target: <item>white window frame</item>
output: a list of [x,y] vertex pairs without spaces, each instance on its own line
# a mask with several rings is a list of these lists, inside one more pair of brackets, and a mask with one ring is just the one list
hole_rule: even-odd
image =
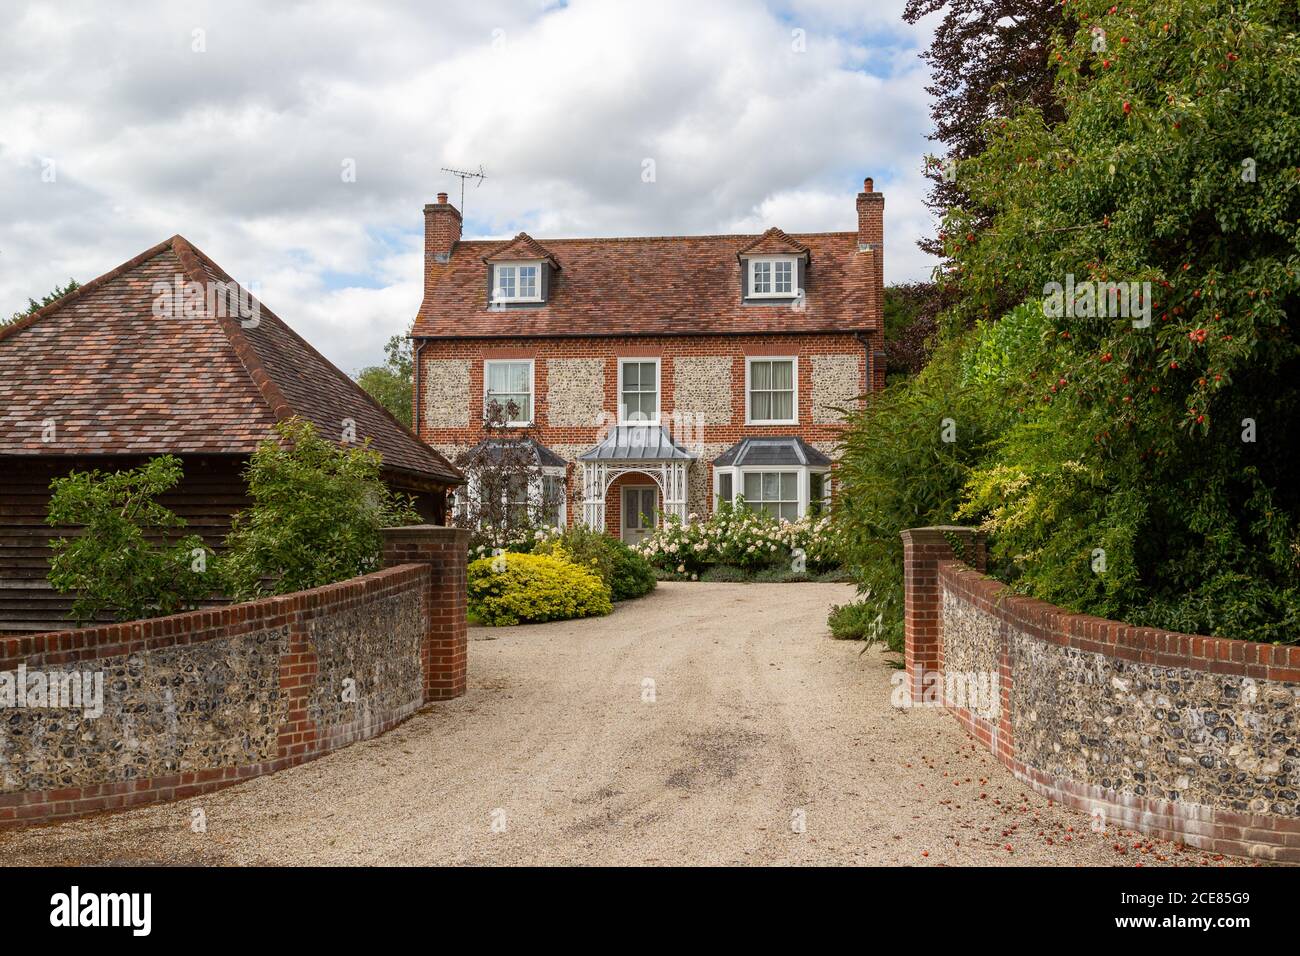
[[822,517],[829,515],[832,502],[832,475],[830,467],[818,468],[808,467],[807,472],[807,506],[804,511],[805,515],[809,513],[814,502],[811,492],[811,480],[813,475],[821,475],[823,483],[823,496],[820,500],[823,506]]
[[[746,356],[745,375],[745,425],[799,425],[799,365],[797,356],[754,355]],[[777,362],[786,361],[792,362],[792,419],[756,419],[752,417],[752,371],[752,363],[757,362]]]
[[[539,260],[516,260],[493,263],[493,284],[491,300],[493,304],[524,302],[542,302],[542,272],[543,262]],[[531,296],[520,295],[521,284],[520,282],[519,269],[533,267],[536,271],[536,277],[534,287],[535,294]],[[499,284],[499,271],[503,268],[511,268],[515,270],[514,282],[515,294],[511,296],[502,295]]]
[[[567,503],[568,493],[567,468],[559,466],[541,466],[539,475],[535,475],[530,478],[526,495],[528,506],[533,509],[539,509],[545,502],[545,478],[552,478],[560,482],[561,492],[558,503],[557,520],[556,527],[562,528],[567,527]],[[462,517],[468,514],[470,500],[479,494],[480,481],[477,469],[471,468],[466,471],[466,484],[463,490],[456,493],[456,504],[454,512]],[[503,503],[507,508],[509,504],[508,497]],[[509,488],[503,490],[503,495],[508,495]]]
[[[663,400],[661,371],[662,367],[661,357],[655,356],[637,357],[633,356],[619,356],[617,360],[618,366],[617,370],[616,415],[619,424],[658,426],[661,420]],[[634,421],[626,419],[626,407],[623,402],[624,382],[624,363],[640,363],[654,362],[655,368],[656,413],[652,420],[639,419]]]
[[717,503],[721,498],[721,481],[724,475],[730,476],[732,484],[732,496],[726,503],[734,506],[739,498],[744,497],[744,476],[748,473],[797,473],[797,517],[801,519],[808,516],[811,502],[811,477],[814,473],[823,475],[825,494],[824,500],[829,508],[831,493],[832,469],[828,467],[800,466],[756,466],[723,466],[713,468],[713,491],[712,500]]
[[489,387],[489,366],[500,364],[516,364],[527,363],[529,370],[529,407],[530,415],[528,421],[510,421],[504,423],[506,427],[524,427],[531,426],[536,416],[535,360],[530,358],[510,359],[483,359],[483,415],[486,420],[490,400]]
[[560,494],[557,507],[557,521],[555,526],[562,529],[567,527],[567,500],[568,496],[567,477],[567,468],[556,466],[542,466],[541,471],[541,478],[535,481],[535,500],[538,507],[545,504],[545,482],[547,478],[556,479],[560,484]]
[[[747,260],[747,298],[795,299],[800,295],[798,262],[800,257],[793,255],[769,256],[752,257]],[[790,263],[790,290],[783,292],[776,291],[776,263]],[[756,284],[757,267],[760,263],[770,265],[770,290],[766,292],[757,291]]]
[[[807,514],[808,491],[807,468],[799,466],[743,466],[735,470],[740,480],[733,479],[733,496],[744,497],[745,476],[749,474],[774,474],[781,475],[790,474],[795,477],[795,497],[793,501],[795,508],[795,521]],[[753,504],[761,504],[766,502],[756,502],[746,498],[746,508]],[[777,504],[786,504],[791,502],[782,498]]]

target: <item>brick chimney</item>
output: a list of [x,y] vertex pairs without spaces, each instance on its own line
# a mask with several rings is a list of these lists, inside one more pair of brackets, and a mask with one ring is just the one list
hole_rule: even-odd
[[872,387],[883,390],[885,382],[884,374],[885,282],[885,199],[883,193],[876,193],[876,183],[868,176],[862,183],[862,191],[858,195],[858,255],[871,256],[867,264],[871,269],[871,310],[876,320],[876,328],[880,329],[872,346],[876,359],[871,362]]
[[437,203],[426,204],[424,208],[425,226],[425,274],[424,291],[426,295],[430,293],[439,278],[451,252],[461,236],[462,218],[460,211],[450,204],[446,193],[437,193]]

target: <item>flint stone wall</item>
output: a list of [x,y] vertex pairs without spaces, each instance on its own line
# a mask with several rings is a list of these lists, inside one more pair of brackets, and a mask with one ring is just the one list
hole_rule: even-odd
[[[946,702],[957,718],[1026,784],[1045,795],[1098,816],[1107,827],[1123,827],[1223,854],[1300,863],[1300,647],[1279,646],[1142,628],[1072,613],[1013,593],[948,554],[938,555],[923,529],[907,532],[905,561],[914,579],[908,597],[909,651],[917,661],[927,658],[923,644],[936,638],[943,672],[994,672],[1001,706],[992,718]],[[937,635],[925,627],[931,600],[938,605]],[[908,668],[914,683],[920,678],[920,664]]]
[[[295,764],[391,728],[430,700],[456,695],[458,685],[442,688],[446,663],[463,639],[463,532],[442,528],[407,529],[444,548],[455,567],[412,561],[327,587],[170,617],[0,639],[0,825],[70,817],[144,803],[189,797]],[[102,680],[102,713],[86,698],[76,707],[35,707],[4,699],[22,673],[24,688],[56,675],[76,675],[91,688],[98,673]]]

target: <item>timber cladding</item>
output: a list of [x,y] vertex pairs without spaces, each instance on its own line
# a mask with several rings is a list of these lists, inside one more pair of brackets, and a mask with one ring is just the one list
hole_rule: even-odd
[[[72,626],[69,613],[75,597],[57,592],[47,582],[52,538],[76,536],[79,529],[47,525],[51,480],[79,471],[110,472],[137,467],[147,461],[146,457],[120,456],[67,457],[61,456],[0,456],[0,634],[38,632]],[[245,455],[180,455],[185,474],[177,487],[157,500],[187,522],[179,534],[198,534],[213,551],[221,553],[235,513],[252,506],[242,474],[249,460]],[[385,481],[394,491],[411,496],[423,520],[441,521],[444,514],[444,490],[416,475],[385,471]],[[222,606],[228,601],[215,593],[208,606]],[[109,617],[89,623],[109,623]]]
[[[50,496],[50,481],[74,471],[109,471],[137,467],[145,458],[111,457],[75,458],[32,456],[0,457],[0,634],[43,631],[70,626],[69,612],[74,598],[54,591],[47,582],[51,539],[77,534],[74,528],[53,528],[46,523]],[[198,533],[208,546],[219,552],[234,513],[251,505],[241,474],[247,460],[244,456],[184,456],[184,477],[178,487],[158,500],[187,522],[183,533]]]

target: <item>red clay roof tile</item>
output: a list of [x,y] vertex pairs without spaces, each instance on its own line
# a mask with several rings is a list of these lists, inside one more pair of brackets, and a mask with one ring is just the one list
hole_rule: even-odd
[[[223,270],[181,237],[176,235],[0,332],[0,455],[67,455],[187,453],[251,453],[279,420],[297,415],[313,422],[327,437],[341,435],[344,419],[353,419],[358,442],[368,439],[384,460],[384,467],[445,483],[458,483],[462,476],[441,455],[418,439],[266,307],[255,301],[257,323],[243,323],[235,310],[213,309],[205,295],[176,314],[155,314],[160,288],[199,283],[208,297],[225,285],[238,296],[247,296]],[[45,422],[53,424],[53,441],[43,441]]]
[[490,253],[482,257],[484,262],[490,262],[520,260],[549,260],[555,268],[560,269],[558,261],[549,250],[526,233],[521,232],[512,240]]
[[[549,239],[537,245],[553,253],[565,268],[552,278],[546,304],[489,311],[483,258],[502,248],[496,241],[458,241],[424,298],[411,335],[418,338],[552,336],[736,334],[874,331],[876,327],[871,251],[859,250],[856,232],[774,236],[771,229],[763,235],[626,238]],[[802,309],[787,303],[742,303],[740,251],[761,241],[784,241],[806,250],[811,257]]]
[[755,240],[747,245],[741,247],[738,251],[738,256],[755,255],[809,255],[809,249],[807,245],[796,240],[777,227],[771,227]]

